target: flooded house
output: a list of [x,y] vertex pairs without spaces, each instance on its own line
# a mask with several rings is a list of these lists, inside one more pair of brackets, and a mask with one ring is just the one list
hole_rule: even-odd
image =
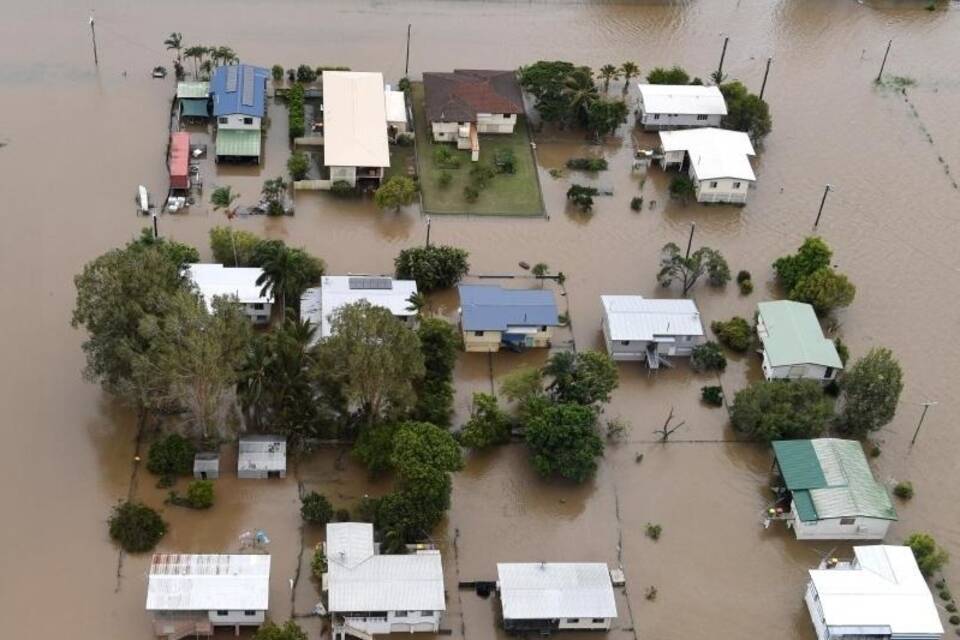
[[411,328],[416,325],[417,311],[411,306],[410,299],[418,292],[416,281],[410,280],[399,280],[388,277],[357,275],[349,276],[322,276],[321,286],[307,289],[301,297],[300,316],[303,321],[309,321],[318,328],[316,340],[332,336],[331,318],[337,310],[347,305],[363,301],[390,311],[393,316]]
[[843,366],[834,342],[824,337],[820,324],[811,305],[787,300],[759,302],[757,320],[757,332],[762,344],[763,372],[766,379],[811,379],[826,384],[834,380]]
[[936,605],[911,549],[905,546],[873,545],[853,547],[854,557],[848,561],[840,561],[834,558],[823,560],[817,569],[811,570],[804,597],[818,640],[938,640],[945,634]]
[[464,285],[458,287],[460,302],[459,319],[465,350],[469,352],[497,352],[503,346],[517,351],[529,348],[544,348],[550,346],[553,328],[559,325],[559,318],[553,292],[542,289],[509,289],[496,285]]
[[217,263],[195,263],[188,265],[186,273],[210,311],[212,312],[214,300],[219,297],[228,298],[240,304],[243,311],[254,324],[260,325],[269,323],[273,301],[271,296],[265,295],[257,281],[263,273],[263,269],[250,267],[226,267]]
[[639,96],[637,102],[637,122],[643,129],[650,131],[700,127],[719,127],[723,118],[727,113],[725,100],[718,87],[698,85],[676,85],[638,84]]
[[452,72],[424,72],[423,77],[426,115],[435,142],[455,142],[458,149],[471,150],[472,161],[479,161],[479,134],[513,134],[518,116],[524,114],[524,105],[520,86],[515,70],[473,70],[457,69]]
[[146,610],[153,613],[154,635],[165,640],[176,640],[191,636],[212,636],[216,626],[233,627],[238,635],[241,627],[260,626],[264,621],[269,599],[270,555],[246,555],[157,553],[152,556],[147,579]]
[[193,467],[193,478],[200,480],[211,480],[219,478],[219,470],[220,466],[219,453],[212,451],[195,453]]
[[334,640],[345,640],[346,636],[367,640],[376,635],[394,633],[437,632],[446,607],[441,556],[438,550],[431,548],[417,548],[403,555],[381,554],[373,536],[373,525],[369,523],[343,522],[327,524],[324,546],[328,567],[321,583],[327,594],[327,610],[331,616]]
[[378,72],[324,71],[322,76],[323,114],[323,159],[329,173],[330,184],[344,182],[354,187],[377,187],[383,178],[385,169],[390,167],[387,117],[383,76]]
[[558,630],[609,630],[613,619],[618,616],[610,571],[605,563],[562,563],[536,562],[532,563],[497,563],[497,587],[501,604],[504,629],[512,633],[539,632],[542,636]]
[[651,369],[657,369],[661,364],[672,365],[664,358],[673,356],[684,357],[690,356],[694,347],[705,342],[705,335],[699,311],[694,301],[687,299],[648,299],[638,295],[601,295],[602,315],[602,330],[608,354],[616,361],[645,361]]
[[661,162],[664,169],[675,166],[681,171],[685,170],[693,184],[697,201],[703,203],[727,203],[746,204],[749,188],[757,181],[749,157],[756,155],[748,134],[743,132],[707,127],[659,132],[660,142]]
[[177,107],[180,121],[203,123],[209,119],[210,84],[206,82],[182,81],[177,83]]
[[216,161],[250,162],[259,164],[261,156],[263,122],[266,116],[266,94],[267,80],[270,73],[267,69],[244,64],[219,66],[214,70],[210,85],[213,115],[216,120]]
[[775,484],[776,503],[768,512],[765,525],[777,520],[783,520],[794,532],[797,539],[864,540],[883,540],[892,522],[897,521],[897,514],[885,486],[875,480],[861,445],[858,441],[828,438],[809,440],[786,440],[772,442],[775,459],[774,466],[778,477]]
[[238,447],[237,474],[240,479],[250,479],[285,478],[287,465],[286,448],[286,440],[283,436],[262,434],[242,436],[239,440]]

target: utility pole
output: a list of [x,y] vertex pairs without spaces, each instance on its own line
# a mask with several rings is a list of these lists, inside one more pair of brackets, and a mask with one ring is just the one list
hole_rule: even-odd
[[823,211],[825,202],[827,198],[827,194],[831,191],[831,185],[827,184],[824,191],[823,195],[815,221],[814,228],[817,228]]
[[98,66],[98,56],[96,40],[95,27],[95,23],[94,18],[91,11],[89,19],[89,23],[91,30],[92,37],[93,51],[95,66]]
[[426,218],[427,229],[426,238],[426,248],[430,248],[430,234],[432,221],[430,216],[428,215]]
[[406,53],[405,72],[404,77],[408,77],[409,73],[409,67],[410,45],[411,29],[411,25],[412,24],[408,23],[407,36],[406,49]]
[[159,238],[158,229],[158,217],[155,211],[152,213],[153,229],[153,235],[155,240]]
[[876,79],[876,83],[880,83],[887,59],[889,53],[892,45],[892,38],[888,43],[882,62],[880,70]]
[[690,231],[688,240],[688,244],[686,250],[685,259],[689,259],[690,254],[695,230],[695,222],[691,222]]
[[763,98],[768,77],[772,60],[772,57],[768,57],[768,58],[761,88],[759,95],[759,97],[762,101]]
[[729,40],[729,37],[725,37],[721,55],[717,72],[717,76],[716,80],[718,85],[723,80],[722,71],[726,52]]
[[913,446],[917,438],[927,412],[930,406],[934,406],[938,404],[938,402],[928,402],[930,401],[922,403],[923,409],[922,413],[915,431],[911,440],[910,445]]

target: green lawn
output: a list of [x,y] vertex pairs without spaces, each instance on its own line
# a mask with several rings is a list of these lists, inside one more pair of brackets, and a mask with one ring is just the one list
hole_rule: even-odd
[[[469,172],[472,165],[469,151],[457,149],[454,143],[434,143],[431,138],[429,124],[426,120],[423,98],[423,84],[413,82],[413,98],[419,174],[425,213],[465,214],[519,216],[541,216],[544,212],[540,188],[526,124],[521,116],[513,135],[480,135],[480,162],[493,166],[493,159],[497,149],[512,148],[516,161],[516,172],[512,175],[498,174],[474,203],[467,202],[463,194],[464,187],[470,184]],[[447,169],[453,178],[446,188],[439,185],[439,176],[444,170],[434,164],[434,150],[439,146],[445,146],[461,160],[458,169]]]
[[390,146],[390,154],[391,166],[385,172],[385,179],[395,176],[399,176],[412,177],[408,171],[408,167],[415,167],[415,153],[413,145],[407,146],[403,146],[392,144]]

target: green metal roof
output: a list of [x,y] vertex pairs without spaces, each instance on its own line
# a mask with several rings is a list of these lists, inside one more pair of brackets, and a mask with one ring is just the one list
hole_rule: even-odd
[[860,443],[855,441],[827,438],[811,440],[777,441],[773,443],[774,453],[788,489],[792,493],[798,518],[807,521],[859,516],[891,520],[897,520],[897,515],[885,487],[875,480]]
[[842,365],[833,342],[825,338],[818,320],[811,305],[785,300],[780,301],[762,302],[758,304],[759,315],[766,329],[766,335],[760,335],[770,365],[774,367],[801,364],[813,364],[841,369]]
[[218,129],[216,140],[216,156],[223,156],[259,157],[261,149],[261,131],[257,129]]
[[179,82],[177,85],[177,98],[208,98],[210,91],[208,82]]
[[208,108],[208,102],[206,98],[201,99],[181,99],[180,102],[182,116],[191,117],[209,117]]

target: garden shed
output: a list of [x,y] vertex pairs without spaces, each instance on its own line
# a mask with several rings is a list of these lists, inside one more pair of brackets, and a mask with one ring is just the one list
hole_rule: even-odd
[[283,436],[273,435],[254,435],[241,437],[239,441],[238,468],[238,477],[243,479],[284,478],[286,474],[286,441]]
[[216,452],[199,452],[194,456],[193,473],[194,478],[202,480],[215,479],[219,478],[219,454]]

